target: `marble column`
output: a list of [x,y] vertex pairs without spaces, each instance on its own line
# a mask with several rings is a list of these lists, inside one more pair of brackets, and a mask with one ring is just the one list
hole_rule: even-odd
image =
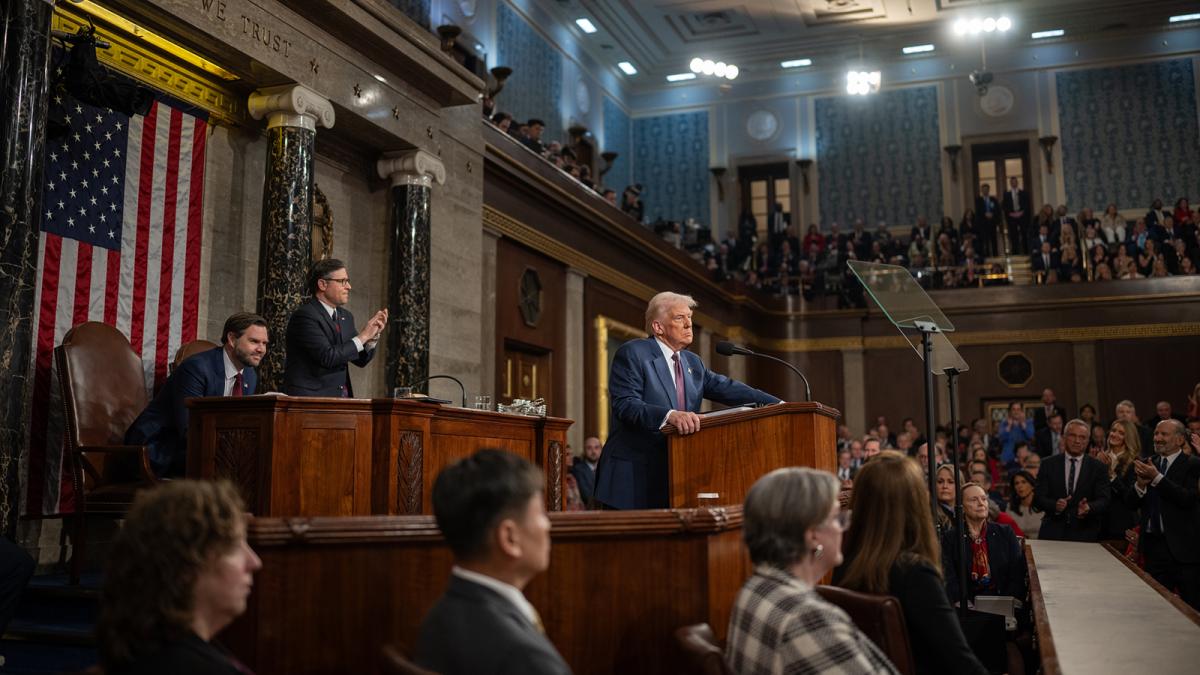
[[446,175],[444,166],[437,156],[422,150],[386,154],[377,163],[377,170],[381,178],[391,178],[391,217],[389,229],[390,255],[388,294],[388,310],[391,324],[387,331],[387,357],[388,389],[413,384],[429,376],[430,324],[430,291],[431,227],[430,204],[433,181],[444,185]]
[[584,350],[586,340],[585,327],[588,323],[585,316],[585,281],[588,273],[573,267],[568,267],[566,275],[566,304],[563,318],[565,323],[565,342],[564,351],[567,397],[563,415],[576,422],[567,431],[568,443],[577,456],[583,452],[586,398],[585,384],[587,368]]
[[314,189],[315,134],[317,126],[332,127],[334,123],[334,109],[328,100],[303,85],[286,85],[257,91],[250,95],[248,109],[254,119],[267,118],[269,139],[266,173],[264,182],[259,270],[257,291],[258,311],[267,320],[271,346],[258,370],[259,382],[258,391],[281,391],[283,370],[286,356],[285,333],[290,314],[309,294],[306,283],[312,260],[311,236]]
[[864,351],[860,348],[848,348],[842,350],[842,366],[844,401],[843,417],[841,423],[846,425],[857,437],[865,434],[868,424],[865,397],[866,393],[866,383],[864,361]]
[[2,98],[0,102],[0,152],[4,153],[0,172],[0,364],[0,395],[2,415],[0,422],[0,533],[12,536],[17,514],[19,459],[26,450],[26,433],[28,426],[27,386],[31,363],[39,220],[48,94],[48,62],[52,6],[42,0],[10,0],[4,4],[0,63],[2,67]]
[[495,385],[497,372],[496,367],[496,328],[497,316],[496,309],[498,245],[501,235],[485,226],[482,232],[481,279],[480,290],[481,305],[480,366],[480,392],[491,396],[496,399]]

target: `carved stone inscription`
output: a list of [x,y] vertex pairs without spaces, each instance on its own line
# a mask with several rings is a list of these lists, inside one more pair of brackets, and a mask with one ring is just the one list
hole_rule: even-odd
[[293,41],[281,33],[278,27],[269,25],[255,17],[242,13],[235,15],[228,11],[228,2],[224,0],[199,0],[200,8],[203,14],[212,20],[224,23],[228,20],[232,20],[236,26],[240,24],[243,35],[262,48],[281,54],[285,57],[289,56]]

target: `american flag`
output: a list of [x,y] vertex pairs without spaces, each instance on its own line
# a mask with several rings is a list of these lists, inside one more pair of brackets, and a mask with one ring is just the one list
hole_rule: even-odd
[[159,98],[144,117],[93,107],[62,94],[52,96],[52,107],[62,106],[70,129],[66,136],[47,140],[34,337],[34,383],[24,500],[26,516],[50,515],[74,511],[70,463],[64,452],[64,419],[53,351],[72,326],[91,320],[111,324],[129,338],[144,367],[146,388],[151,395],[166,378],[168,364],[179,346],[196,338],[201,249],[202,213],[207,116],[176,102]]

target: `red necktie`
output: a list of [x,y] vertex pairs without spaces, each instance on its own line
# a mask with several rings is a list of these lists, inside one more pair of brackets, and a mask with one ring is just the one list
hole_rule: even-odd
[[674,361],[675,377],[675,385],[678,405],[680,411],[687,411],[687,406],[685,396],[683,373],[679,354],[675,353],[672,357]]
[[243,396],[243,376],[241,371],[238,371],[235,375],[233,386],[230,393],[230,397],[239,397]]

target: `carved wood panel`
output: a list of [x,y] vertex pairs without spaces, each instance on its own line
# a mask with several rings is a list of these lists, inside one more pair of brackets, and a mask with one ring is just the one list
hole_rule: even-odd
[[225,428],[217,430],[213,474],[215,478],[230,480],[238,489],[247,507],[252,510],[256,509],[258,502],[258,458],[260,442],[260,434],[258,428]]
[[398,482],[396,513],[416,515],[421,513],[422,503],[423,461],[423,447],[422,434],[418,431],[400,431],[399,448],[397,459]]
[[550,498],[549,511],[562,511],[562,496],[563,450],[560,441],[554,440],[549,443],[546,472],[549,483],[547,487]]

